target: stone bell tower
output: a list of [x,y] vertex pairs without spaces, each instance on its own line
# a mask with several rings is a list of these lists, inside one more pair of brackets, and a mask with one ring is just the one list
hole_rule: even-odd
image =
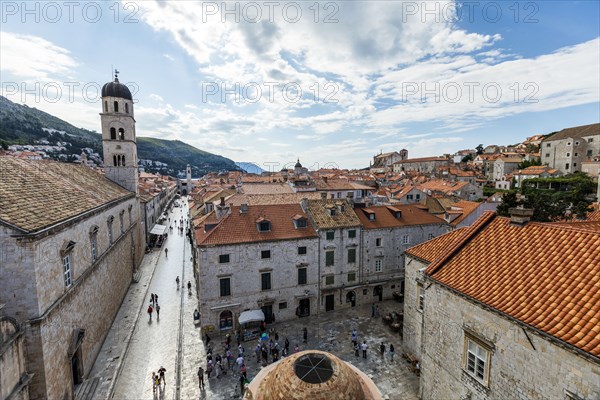
[[186,170],[186,180],[187,194],[190,195],[193,189],[192,182],[192,177],[191,166],[188,164],[187,163]]
[[117,69],[115,71],[114,81],[105,84],[101,90],[103,112],[99,114],[101,118],[105,176],[112,181],[130,191],[138,193],[138,166],[136,136],[132,94],[127,86],[119,82]]

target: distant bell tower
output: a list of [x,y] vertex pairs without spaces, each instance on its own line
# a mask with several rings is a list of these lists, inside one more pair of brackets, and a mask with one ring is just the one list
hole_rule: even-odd
[[187,184],[186,182],[187,189],[187,193],[188,195],[191,194],[193,188],[192,187],[192,177],[191,166],[188,164],[187,163],[186,170],[186,178]]
[[132,95],[127,86],[119,82],[118,77],[119,72],[115,70],[114,81],[106,83],[101,89],[102,103],[102,109],[101,118],[105,176],[112,181],[132,192],[138,192],[138,163],[134,113]]

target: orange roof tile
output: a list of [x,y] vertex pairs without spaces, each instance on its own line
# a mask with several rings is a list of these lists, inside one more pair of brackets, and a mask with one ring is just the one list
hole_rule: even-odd
[[524,226],[511,225],[509,218],[497,217],[494,213],[486,212],[481,218],[427,267],[425,273],[435,280],[520,321],[553,336],[561,341],[595,356],[600,357],[600,342],[598,334],[598,323],[600,316],[600,232],[599,226],[571,224],[552,224],[531,222]]
[[452,247],[453,243],[458,240],[464,235],[468,228],[467,227],[463,227],[440,236],[433,239],[410,248],[405,252],[409,254],[430,263],[439,258],[448,248]]
[[[240,207],[233,207],[231,213],[217,221],[214,212],[194,222],[196,229],[196,243],[201,246],[235,244],[269,241],[288,240],[316,237],[316,233],[310,223],[304,228],[295,228],[293,218],[299,216],[307,217],[299,204],[249,206],[247,212],[240,214]],[[271,230],[264,232],[259,232],[257,228],[257,222],[268,219],[271,223]],[[215,224],[217,225],[205,233],[205,225]]]
[[[363,225],[365,229],[377,229],[399,227],[413,225],[418,225],[435,224],[444,225],[444,221],[422,209],[415,205],[402,205],[396,204],[393,206],[373,206],[366,208],[355,208],[354,210],[360,221]],[[367,214],[375,214],[375,220],[369,220]],[[396,218],[394,214],[398,210],[401,214],[400,218]]]

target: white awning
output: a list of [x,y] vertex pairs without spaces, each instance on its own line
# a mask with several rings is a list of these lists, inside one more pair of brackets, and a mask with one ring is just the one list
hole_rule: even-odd
[[239,319],[239,323],[242,324],[249,323],[247,322],[263,321],[266,319],[262,310],[248,310],[250,311],[245,311],[240,314]]
[[157,235],[161,235],[165,234],[167,230],[167,226],[158,224],[155,224],[150,233],[151,234]]

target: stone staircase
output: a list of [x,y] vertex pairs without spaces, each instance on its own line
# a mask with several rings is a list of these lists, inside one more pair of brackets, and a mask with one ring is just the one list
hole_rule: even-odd
[[86,380],[81,384],[77,388],[74,396],[75,400],[93,400],[95,392],[100,380],[98,377]]

